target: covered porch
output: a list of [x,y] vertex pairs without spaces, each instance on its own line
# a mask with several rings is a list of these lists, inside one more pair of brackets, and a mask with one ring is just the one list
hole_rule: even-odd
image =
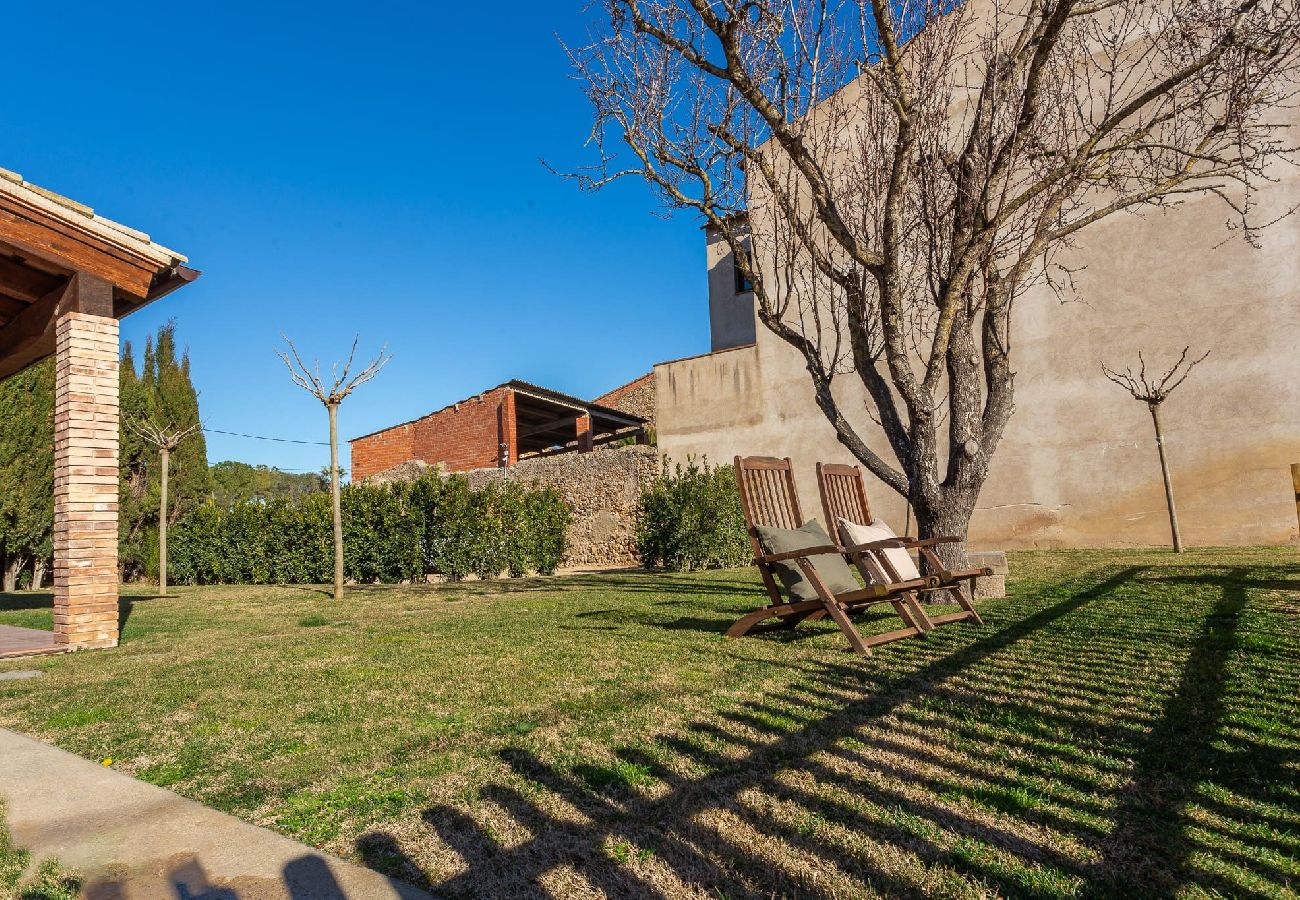
[[520,460],[554,455],[567,452],[588,452],[603,444],[629,439],[641,444],[648,441],[645,419],[618,410],[518,380],[503,385],[508,390],[501,414],[502,418],[501,434],[503,464],[511,465]]
[[148,235],[99,216],[89,207],[29,183],[15,173],[0,169],[0,381],[51,356],[55,356],[53,579],[54,630],[10,629],[0,636],[0,657],[117,645],[118,637],[118,571],[119,319],[193,281],[200,273],[186,266],[187,258],[152,242]]

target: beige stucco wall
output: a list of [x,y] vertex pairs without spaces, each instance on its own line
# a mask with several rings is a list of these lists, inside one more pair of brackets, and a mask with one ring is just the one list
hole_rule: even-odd
[[[1213,354],[1164,406],[1163,415],[1184,538],[1191,545],[1278,543],[1297,540],[1297,522],[1288,466],[1300,460],[1300,217],[1290,217],[1263,232],[1261,249],[1253,249],[1224,227],[1231,211],[1212,197],[1163,212],[1113,217],[1083,233],[1077,262],[1087,266],[1075,277],[1085,301],[1063,304],[1045,290],[1020,300],[1015,316],[1016,412],[1000,447],[971,527],[973,544],[996,547],[1157,545],[1168,541],[1168,527],[1150,419],[1146,408],[1100,375],[1100,363],[1128,365],[1143,348],[1156,366],[1170,363],[1186,344]],[[821,515],[812,467],[817,460],[852,462],[813,400],[811,383],[799,356],[759,324],[756,345],[656,366],[658,436],[661,449],[676,460],[694,454],[725,462],[737,453],[789,456],[796,462],[806,515]],[[865,411],[862,390],[850,376],[838,379],[845,410],[877,451],[889,458],[882,436]],[[1279,166],[1280,182],[1264,192],[1260,220],[1300,204],[1300,172]],[[871,478],[877,514],[901,524],[905,507],[896,495]],[[1300,115],[1292,132],[1300,140]]]

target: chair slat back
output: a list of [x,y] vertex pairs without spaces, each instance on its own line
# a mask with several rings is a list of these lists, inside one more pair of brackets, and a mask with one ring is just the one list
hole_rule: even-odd
[[828,529],[833,536],[838,533],[837,521],[841,518],[863,525],[871,525],[873,521],[867,497],[864,478],[861,469],[857,466],[817,463],[817,471],[819,490]]
[[[759,525],[791,529],[797,529],[804,524],[793,475],[792,460],[767,457],[736,457],[733,463],[747,528],[756,560],[764,554],[754,526]],[[785,603],[771,565],[759,562],[758,567],[773,607]]]
[[747,526],[756,557],[762,553],[754,526],[759,525],[797,530],[804,523],[795,485],[791,460],[768,457],[737,457],[734,462],[736,477]]

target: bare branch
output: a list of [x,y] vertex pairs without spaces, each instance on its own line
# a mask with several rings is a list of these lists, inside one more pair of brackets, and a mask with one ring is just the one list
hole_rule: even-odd
[[387,351],[387,344],[383,345],[373,360],[363,369],[354,375],[350,373],[355,360],[359,337],[354,338],[349,354],[340,371],[338,363],[332,364],[330,380],[327,384],[321,373],[319,360],[312,369],[306,365],[293,341],[282,332],[281,336],[288,347],[287,351],[275,351],[277,355],[285,365],[294,384],[307,391],[327,406],[337,406],[358,387],[374,378],[393,358]]
[[1139,365],[1137,374],[1127,367],[1122,373],[1103,363],[1101,367],[1104,377],[1128,391],[1134,398],[1155,407],[1164,402],[1173,391],[1182,384],[1195,368],[1211,354],[1208,350],[1197,358],[1189,360],[1191,349],[1189,345],[1182,352],[1174,364],[1159,377],[1148,378],[1144,354],[1139,350]]

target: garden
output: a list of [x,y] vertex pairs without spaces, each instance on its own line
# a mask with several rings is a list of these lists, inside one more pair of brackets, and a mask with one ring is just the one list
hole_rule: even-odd
[[[1080,896],[1291,896],[1300,884],[1300,681],[1300,589],[1290,548],[1232,550],[1019,552],[1012,555],[1009,597],[980,604],[986,626],[955,625],[857,657],[845,654],[839,630],[825,622],[729,642],[721,634],[736,617],[765,601],[754,569],[358,585],[337,603],[319,586],[183,585],[164,599],[125,589],[119,649],[0,663],[0,671],[38,667],[43,677],[0,683],[0,723],[285,834],[451,896]],[[0,594],[0,624],[50,627],[48,593]],[[861,629],[890,627],[868,614]]]

